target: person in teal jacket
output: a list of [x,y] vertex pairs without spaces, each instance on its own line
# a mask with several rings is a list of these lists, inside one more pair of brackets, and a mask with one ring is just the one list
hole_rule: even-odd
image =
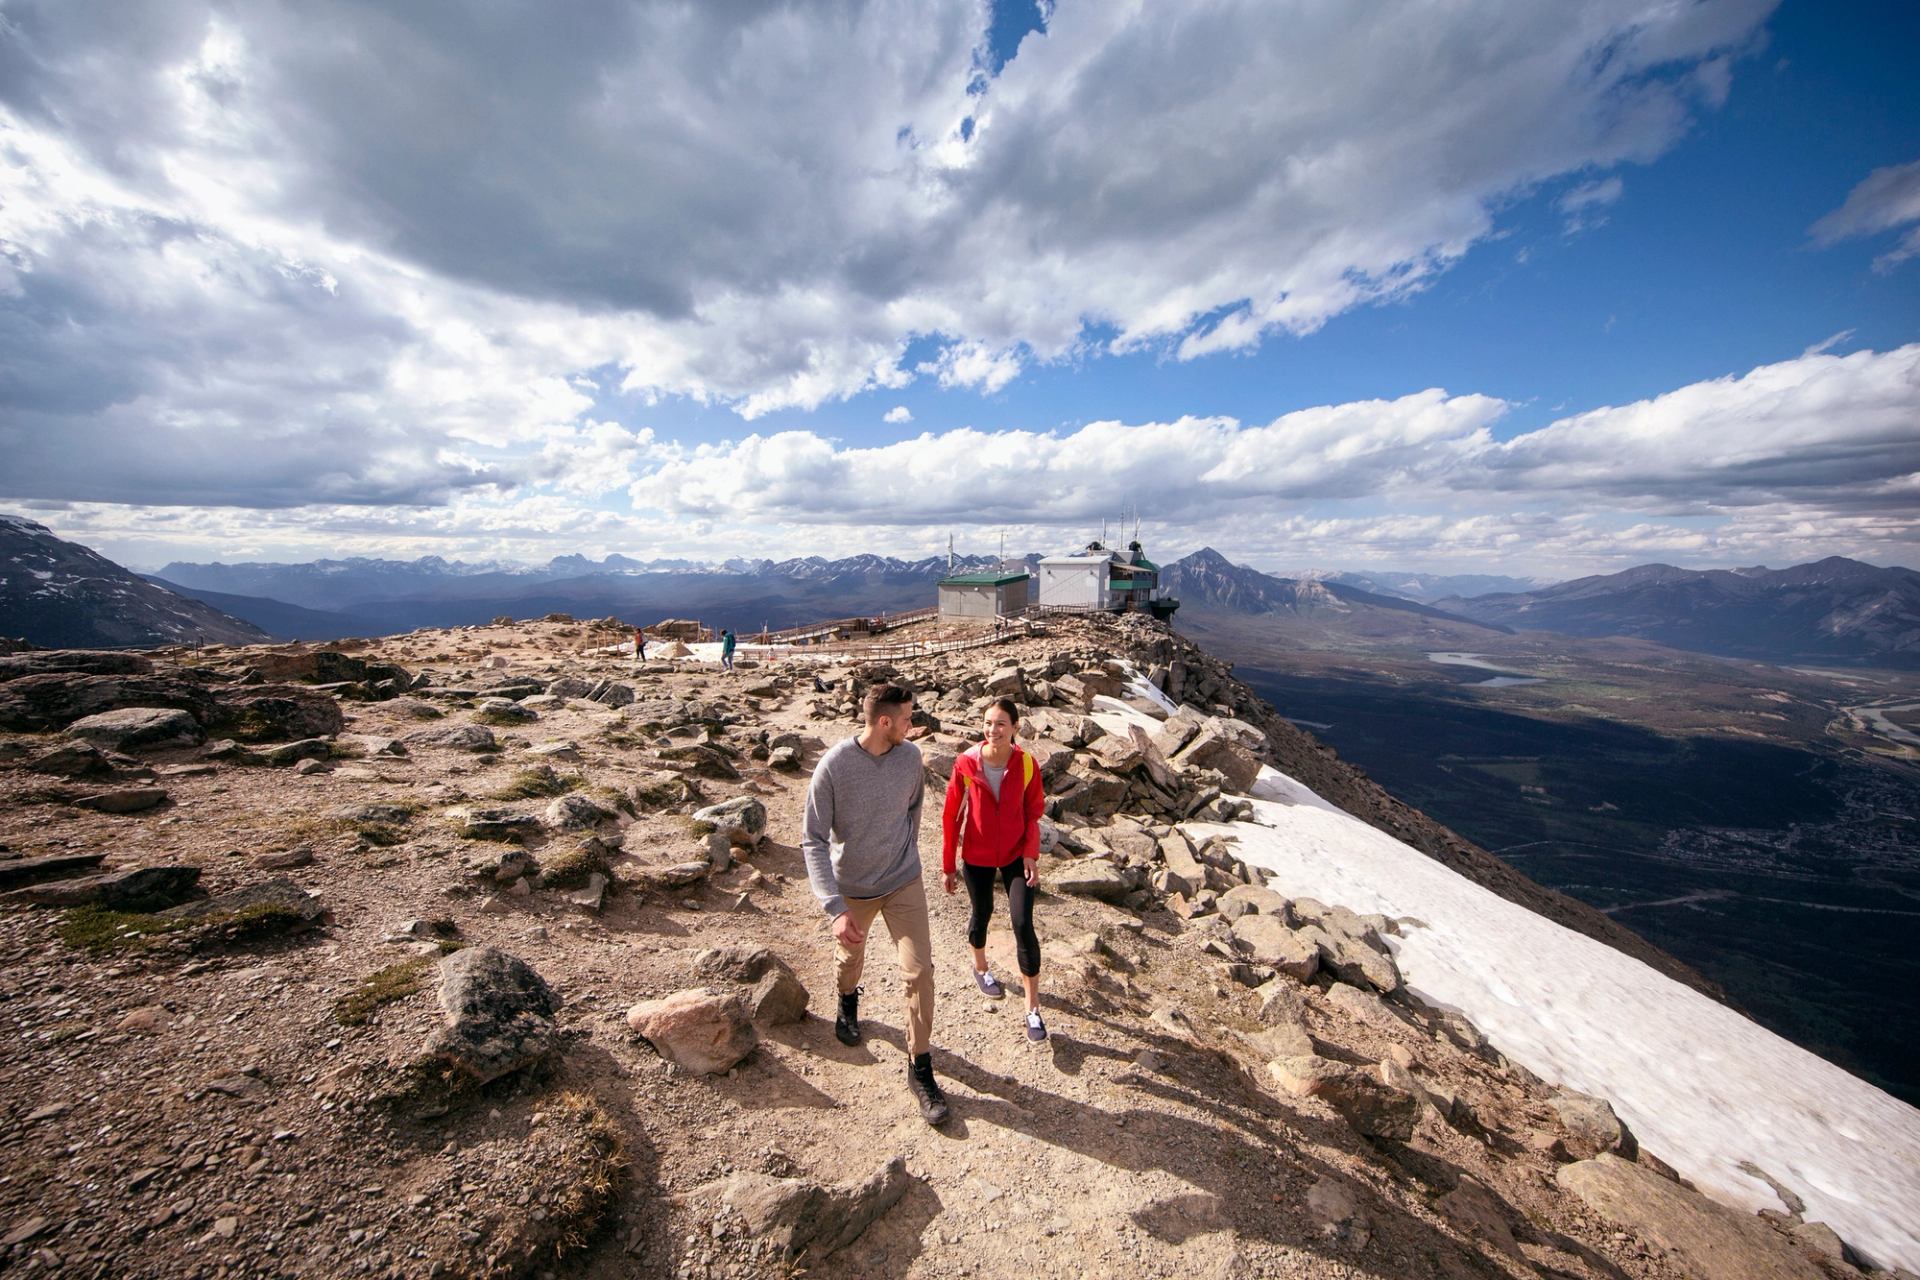
[[721,644],[721,661],[723,668],[729,672],[733,670],[734,653],[736,646],[736,635],[729,629],[722,631]]

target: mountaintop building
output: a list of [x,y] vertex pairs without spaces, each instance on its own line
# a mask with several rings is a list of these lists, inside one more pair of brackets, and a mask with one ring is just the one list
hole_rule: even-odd
[[939,616],[943,619],[991,619],[1024,611],[1030,603],[1031,575],[1023,568],[1003,567],[999,569],[950,574],[938,581]]
[[1110,549],[1097,539],[1078,552],[1041,559],[1038,604],[1043,608],[1120,612],[1145,609],[1164,621],[1178,608],[1178,602],[1159,593],[1159,566],[1147,558],[1137,537],[1122,551]]

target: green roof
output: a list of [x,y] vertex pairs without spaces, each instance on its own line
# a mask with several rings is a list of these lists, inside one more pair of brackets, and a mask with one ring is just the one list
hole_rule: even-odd
[[1125,592],[1144,589],[1151,589],[1152,584],[1146,581],[1137,579],[1109,579],[1108,591]]
[[1025,572],[1008,573],[986,572],[975,572],[948,576],[939,580],[937,586],[999,586],[1030,579],[1030,575]]

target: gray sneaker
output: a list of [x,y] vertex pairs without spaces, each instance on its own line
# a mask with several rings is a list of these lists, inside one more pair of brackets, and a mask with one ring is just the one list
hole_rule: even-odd
[[975,971],[974,979],[979,990],[990,999],[999,999],[1005,997],[1005,989],[989,971]]
[[1028,1010],[1026,1020],[1027,1039],[1036,1043],[1048,1039],[1048,1033],[1043,1020],[1038,1010]]

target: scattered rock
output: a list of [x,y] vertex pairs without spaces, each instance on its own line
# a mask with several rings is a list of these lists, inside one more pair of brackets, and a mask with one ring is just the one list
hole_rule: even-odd
[[614,814],[586,796],[574,793],[554,797],[545,811],[545,822],[551,827],[568,831],[590,830],[605,822],[613,820]]
[[757,1173],[742,1173],[698,1189],[692,1197],[699,1202],[722,1201],[745,1219],[748,1235],[769,1245],[787,1260],[821,1261],[859,1238],[866,1228],[902,1198],[914,1180],[907,1172],[903,1157],[896,1156],[872,1176],[858,1184],[825,1186],[796,1178],[779,1178]]
[[258,758],[266,764],[283,767],[297,764],[301,762],[325,760],[332,755],[332,743],[323,738],[306,738],[261,748],[257,752]]
[[536,711],[508,698],[500,697],[488,697],[480,700],[476,705],[476,715],[495,723],[516,722],[522,723],[536,721],[539,717]]
[[262,854],[255,858],[254,865],[260,869],[273,870],[289,870],[311,865],[316,858],[310,846],[302,844],[287,850]]
[[481,1085],[544,1060],[557,1044],[553,1016],[560,1007],[560,998],[537,972],[519,958],[493,947],[481,946],[458,950],[441,960],[439,998],[447,1022],[426,1041],[414,1066],[436,1070],[443,1078],[469,1086]]
[[64,744],[41,754],[26,762],[26,767],[33,771],[73,779],[100,777],[113,774],[115,765],[102,750],[91,743],[80,742]]
[[497,740],[491,729],[485,726],[468,724],[418,731],[404,739],[410,745],[433,746],[475,752],[493,752],[499,749]]
[[1357,1250],[1364,1249],[1371,1238],[1371,1222],[1361,1210],[1352,1188],[1347,1182],[1330,1174],[1317,1179],[1307,1193],[1306,1204],[1308,1211],[1320,1227],[1322,1235],[1332,1244],[1347,1246]]
[[634,1005],[626,1014],[629,1026],[667,1060],[687,1071],[710,1074],[726,1071],[753,1051],[758,1038],[741,995],[710,988],[685,990]]
[[539,833],[542,827],[541,820],[534,815],[513,813],[504,809],[489,808],[471,810],[464,817],[460,833],[467,839],[490,841],[519,841]]
[[191,714],[172,706],[125,706],[81,719],[67,725],[67,736],[107,750],[131,750],[135,747],[197,747],[208,735]]
[[764,1024],[785,1024],[805,1020],[810,995],[788,964],[769,948],[750,946],[729,946],[705,950],[693,957],[692,975],[696,980],[742,984],[751,988],[743,994],[750,1020]]
[[1247,914],[1259,914],[1273,917],[1288,925],[1292,923],[1288,899],[1277,892],[1263,886],[1242,884],[1233,886],[1221,895],[1218,905],[1219,914],[1231,922]]
[[1637,1142],[1606,1100],[1567,1089],[1560,1089],[1548,1101],[1565,1128],[1563,1143],[1572,1160],[1586,1160],[1605,1152],[1613,1152],[1630,1159],[1636,1154]]
[[587,884],[583,887],[567,894],[567,900],[572,904],[596,913],[601,909],[604,897],[610,883],[606,874],[596,871],[589,873]]
[[0,889],[65,876],[99,867],[106,855],[102,851],[53,855],[35,858],[14,858],[0,859]]
[[765,835],[768,821],[767,809],[763,802],[752,796],[741,796],[697,810],[691,816],[694,822],[708,824],[728,837],[731,844],[748,849],[754,848]]
[[632,873],[637,881],[645,885],[657,888],[680,888],[703,881],[712,871],[712,865],[704,859],[668,865],[651,864],[633,868]]
[[662,761],[681,768],[697,776],[726,781],[737,781],[740,775],[729,759],[722,753],[711,746],[695,743],[659,749],[659,757]]
[[1282,917],[1277,915],[1246,913],[1233,921],[1232,936],[1242,952],[1257,964],[1264,965],[1298,982],[1306,982],[1312,979],[1320,965],[1320,952],[1311,942],[1287,928]]
[[1471,1235],[1516,1258],[1524,1256],[1512,1232],[1507,1209],[1503,1202],[1483,1184],[1472,1177],[1463,1175],[1455,1188],[1435,1202],[1435,1207],[1455,1224]]
[[73,807],[111,814],[131,814],[154,808],[169,801],[169,794],[160,787],[117,789],[73,800]]
[[338,735],[345,723],[338,701],[322,692],[288,685],[255,686],[241,693],[226,695],[213,708],[207,720],[209,730],[218,729],[237,739],[250,742],[294,740]]
[[1628,1229],[1666,1253],[1679,1270],[1699,1280],[1820,1280],[1824,1273],[1794,1245],[1756,1216],[1740,1213],[1711,1201],[1705,1196],[1608,1152],[1587,1160],[1563,1166],[1555,1174],[1558,1185],[1575,1193],[1596,1213]]
[[116,1029],[144,1034],[156,1034],[166,1029],[172,1023],[172,1015],[164,1006],[155,1004],[141,1007],[126,1013],[116,1024]]
[[74,879],[57,881],[11,890],[0,896],[6,903],[54,907],[98,906],[117,911],[154,912],[182,903],[195,889],[200,873],[199,867],[175,865],[114,870]]
[[1073,864],[1052,872],[1047,878],[1046,887],[1056,892],[1089,897],[1111,903],[1118,903],[1133,891],[1134,886],[1112,865],[1102,861],[1090,860],[1085,862]]
[[300,930],[322,922],[327,911],[319,899],[286,877],[275,878],[197,902],[186,903],[160,912],[162,916],[203,926],[206,930],[235,938]]

